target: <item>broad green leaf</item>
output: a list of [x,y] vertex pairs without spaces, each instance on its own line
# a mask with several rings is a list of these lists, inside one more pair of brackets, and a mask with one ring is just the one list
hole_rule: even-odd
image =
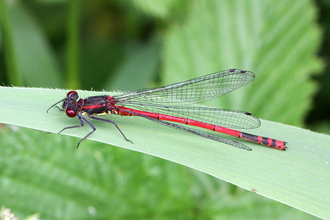
[[[107,116],[115,121],[125,134],[134,144],[125,141],[114,127],[105,123],[93,122],[97,129],[90,139],[155,156],[190,167],[249,190],[255,189],[257,193],[317,216],[323,218],[330,218],[328,209],[330,205],[328,198],[330,197],[330,185],[329,158],[330,150],[328,144],[330,140],[329,136],[315,133],[298,128],[262,120],[262,127],[249,132],[260,135],[276,138],[287,141],[289,149],[285,152],[271,149],[255,144],[241,141],[254,150],[250,152],[242,150],[210,140],[172,129],[148,121],[142,118],[130,117]],[[61,90],[0,87],[1,104],[0,109],[0,123],[11,124],[43,131],[56,133],[64,127],[79,124],[76,118],[69,118],[62,112],[55,108],[46,113],[47,108],[65,96],[65,91]],[[71,136],[82,137],[92,129],[86,126],[82,128],[69,130],[63,133]],[[105,92],[94,92],[78,91],[81,97],[103,94]],[[96,194],[103,195],[99,188],[94,188]],[[88,146],[88,142],[82,142],[81,148]],[[87,188],[91,189],[92,185],[85,183]],[[48,146],[53,144],[41,141]],[[75,146],[65,146],[71,149]],[[90,168],[91,173],[96,171]],[[24,147],[24,142],[19,146]]]
[[315,84],[309,80],[310,76],[321,69],[322,65],[316,55],[321,39],[321,32],[316,23],[317,19],[316,11],[313,2],[309,0],[281,1],[274,0],[260,1],[220,0],[216,1],[194,1],[188,11],[187,19],[182,22],[178,22],[171,26],[165,35],[164,52],[164,71],[163,78],[165,84],[173,83],[226,69],[235,68],[249,70],[256,74],[256,80],[249,86],[225,97],[213,105],[220,105],[224,108],[236,109],[252,112],[258,116],[270,120],[278,121],[289,124],[301,126],[305,115],[311,104],[311,97],[316,89]]
[[[89,219],[112,218],[125,218],[129,216],[134,219],[155,216],[166,219],[170,218],[175,219],[180,217],[192,219],[197,216],[202,219],[211,218],[219,218],[236,219],[246,217],[247,212],[250,218],[259,219],[267,219],[271,214],[272,218],[293,219],[291,218],[309,219],[313,216],[302,215],[303,213],[245,190],[233,187],[203,173],[187,169],[180,165],[124,149],[108,146],[95,142],[88,142],[78,151],[69,146],[74,145],[77,140],[60,135],[51,135],[25,129],[19,129],[14,131],[5,128],[0,130],[0,137],[6,148],[0,148],[0,152],[3,158],[0,162],[0,194],[1,202],[11,209],[13,213],[21,219],[32,213],[39,213],[42,219],[67,219],[88,217]],[[25,202],[25,198],[29,198],[29,203]],[[98,194],[95,189],[101,189]]]
[[84,147],[77,150],[73,147],[76,143],[76,138],[69,138],[62,135],[53,135],[35,131],[30,129],[2,127],[0,131],[1,142],[4,147],[0,148],[0,203],[10,208],[12,213],[20,219],[26,219],[26,216],[37,213],[43,219],[123,219],[127,218],[136,219],[154,218],[161,219],[193,219],[197,217],[201,219],[218,218],[234,219],[245,218],[247,214],[251,219],[266,219],[270,216],[274,219],[316,219],[311,216],[282,204],[245,190],[233,186],[208,175],[180,165],[144,154],[91,141],[84,142]]

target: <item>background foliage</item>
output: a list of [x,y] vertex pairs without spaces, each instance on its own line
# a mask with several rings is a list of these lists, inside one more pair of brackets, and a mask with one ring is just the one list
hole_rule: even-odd
[[[126,1],[68,1],[64,0],[24,1],[10,1],[0,0],[1,49],[0,60],[0,79],[4,85],[95,90],[129,90],[172,83],[229,68],[247,69],[256,73],[256,79],[252,85],[207,104],[252,112],[261,118],[298,126],[306,126],[322,132],[330,131],[329,122],[322,112],[328,112],[330,101],[327,90],[329,76],[326,72],[327,68],[316,55],[320,49],[325,64],[328,57],[328,24],[326,14],[330,5],[328,1],[297,0],[293,1],[182,1],[170,0],[157,2],[144,0]],[[62,219],[147,218],[167,219],[216,218],[293,218],[308,219],[314,217],[295,209],[252,193],[198,171],[151,156],[90,141],[77,151],[73,148],[78,140],[60,135],[50,135],[26,129],[3,126],[1,130],[0,183],[0,204],[10,208],[18,216],[22,218],[38,212],[42,218]],[[58,101],[49,95],[38,110],[45,111],[41,106]],[[275,194],[267,194],[267,190],[260,187],[257,192],[277,199]],[[21,111],[23,120],[29,121],[28,111]],[[322,213],[303,210],[324,218],[329,217]],[[269,151],[276,159],[279,152]],[[184,149],[184,143],[175,147]],[[314,74],[324,72],[315,78]]]

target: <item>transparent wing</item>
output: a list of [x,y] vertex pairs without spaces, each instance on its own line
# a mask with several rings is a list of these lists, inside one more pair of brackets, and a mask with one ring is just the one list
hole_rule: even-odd
[[[224,143],[238,148],[250,151],[252,151],[251,148],[247,147],[246,145],[242,144],[239,142],[235,141],[219,136],[195,129],[177,124],[166,121],[158,120],[160,119],[151,118],[147,116],[136,113],[135,114],[137,115],[146,118],[150,120],[167,126],[173,128],[177,129],[190,133],[203,137],[214,140],[218,142]],[[125,111],[127,110],[122,110]]]
[[255,116],[249,113],[242,111],[230,110],[226,110],[218,108],[201,107],[185,106],[175,106],[145,105],[136,105],[128,104],[124,106],[126,107],[136,109],[148,112],[157,113],[178,117],[191,119],[195,120],[228,128],[237,129],[249,129],[256,128],[260,126],[260,120]]
[[223,143],[245,150],[252,151],[252,149],[243,144],[239,142],[235,141],[222,137],[208,133],[191,128],[186,127],[181,125],[176,124],[165,121],[163,121],[151,118],[148,117],[149,120],[162,124],[167,126],[181,130],[187,132],[197,135]]
[[239,88],[253,81],[254,77],[254,72],[246,71],[235,69],[231,69],[204,76],[183,82],[173,84],[167,86],[150,89],[145,89],[124,93],[120,95],[114,96],[118,105],[131,104],[140,104],[138,105],[147,104],[174,105],[183,105],[196,103],[216,98],[216,97],[221,96]]

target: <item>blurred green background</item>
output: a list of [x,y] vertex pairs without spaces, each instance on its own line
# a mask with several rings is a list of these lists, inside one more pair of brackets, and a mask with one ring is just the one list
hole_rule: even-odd
[[[40,0],[10,1],[0,0],[0,80],[4,86],[18,86],[92,90],[100,91],[131,90],[168,84],[231,68],[247,69],[256,73],[256,79],[252,86],[240,93],[231,94],[218,101],[211,101],[206,104],[252,112],[261,118],[307,128],[324,133],[330,133],[330,108],[328,63],[330,47],[329,22],[330,0],[259,1],[221,0],[200,1],[166,0],[162,1],[142,0],[121,1],[99,0],[94,1]],[[21,219],[38,212],[42,219],[262,219],[314,219],[315,217],[186,167],[147,155],[90,141],[82,148],[77,151],[70,146],[75,146],[77,139],[58,135],[49,135],[35,131],[2,125],[0,144],[8,147],[0,149],[0,206],[8,207]]]

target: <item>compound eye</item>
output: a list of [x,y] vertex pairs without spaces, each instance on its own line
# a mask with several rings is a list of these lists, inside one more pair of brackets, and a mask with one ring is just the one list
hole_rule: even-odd
[[67,97],[69,98],[70,97],[78,97],[78,95],[76,91],[71,91],[67,93]]
[[69,117],[75,117],[77,114],[77,112],[69,108],[67,108],[66,111],[66,115]]

